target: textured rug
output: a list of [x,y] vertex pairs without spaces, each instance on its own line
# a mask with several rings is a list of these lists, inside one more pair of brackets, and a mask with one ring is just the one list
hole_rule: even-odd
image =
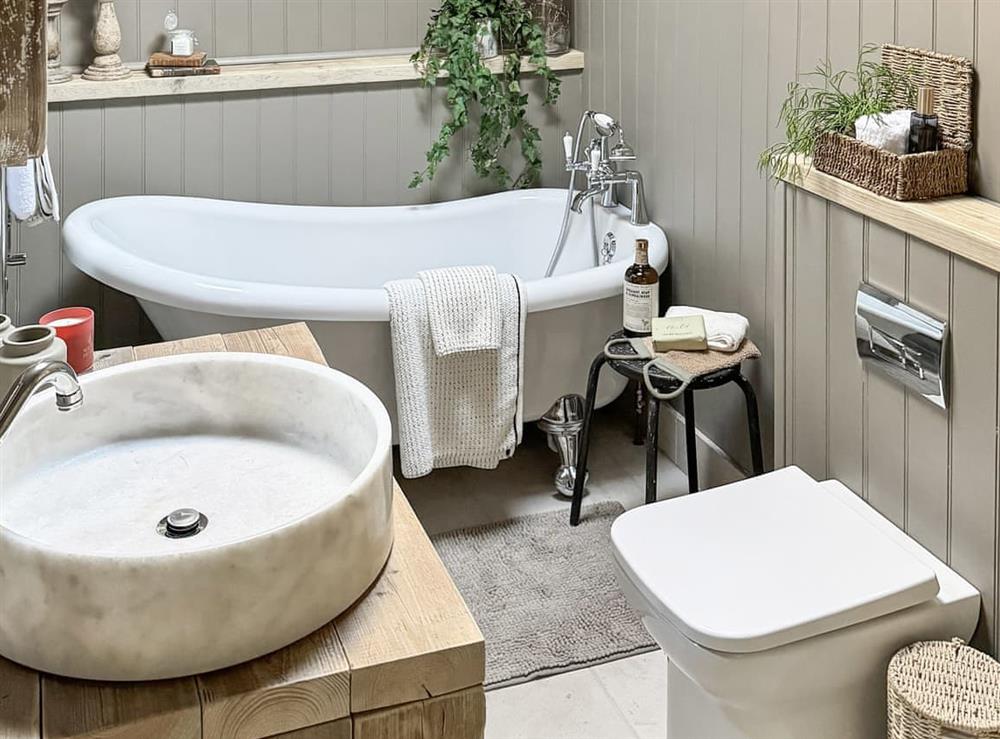
[[531,515],[493,524],[448,532],[431,538],[483,632],[486,640],[486,687],[497,688],[581,668],[655,649],[655,645],[617,587],[611,558],[610,529],[612,521],[625,510],[619,503],[605,502],[588,507],[578,528],[569,527],[567,510]]

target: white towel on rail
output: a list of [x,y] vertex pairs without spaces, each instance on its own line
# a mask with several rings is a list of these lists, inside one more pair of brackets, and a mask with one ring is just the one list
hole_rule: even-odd
[[24,222],[35,217],[38,209],[35,158],[29,158],[25,164],[7,167],[5,172],[6,178],[6,199],[12,217],[19,222]]
[[522,437],[523,342],[526,307],[523,291],[517,277],[501,274],[497,279],[500,325],[499,348],[460,352],[439,356],[434,349],[426,293],[423,282],[416,278],[393,281],[386,284],[390,307],[390,322],[397,401],[397,419],[402,473],[405,478],[420,477],[440,467],[465,466],[491,469],[513,454]]
[[47,149],[40,157],[29,159],[25,165],[7,167],[5,171],[7,202],[14,219],[29,226],[34,226],[47,220],[60,221],[59,201],[55,186]]
[[423,285],[434,348],[439,357],[461,352],[498,349],[500,345],[501,323],[499,289],[497,274],[493,266],[461,266],[417,272],[417,276]]
[[707,340],[709,348],[724,352],[734,352],[740,347],[747,334],[749,327],[748,319],[741,315],[736,313],[719,312],[700,308],[685,306],[672,306],[666,313],[666,317],[677,317],[699,315],[704,318]]

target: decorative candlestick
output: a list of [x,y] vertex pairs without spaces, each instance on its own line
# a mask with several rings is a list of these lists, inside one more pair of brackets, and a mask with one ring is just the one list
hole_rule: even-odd
[[48,84],[59,84],[71,80],[71,73],[61,66],[61,41],[58,20],[64,6],[69,0],[48,0],[47,11],[47,78]]
[[96,81],[120,80],[130,76],[131,71],[125,67],[119,55],[122,38],[113,0],[99,0],[99,9],[94,31],[94,48],[97,54],[93,62],[83,73],[82,77],[87,80]]

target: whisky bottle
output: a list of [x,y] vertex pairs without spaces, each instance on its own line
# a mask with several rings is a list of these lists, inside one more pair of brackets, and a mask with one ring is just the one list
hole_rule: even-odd
[[635,246],[635,262],[626,270],[624,278],[623,307],[623,328],[626,336],[635,337],[651,336],[652,332],[652,318],[659,315],[659,273],[649,264],[648,253],[648,240],[637,238]]

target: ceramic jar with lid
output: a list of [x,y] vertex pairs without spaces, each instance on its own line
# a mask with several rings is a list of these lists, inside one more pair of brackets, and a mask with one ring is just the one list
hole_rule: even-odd
[[30,325],[13,329],[0,337],[0,397],[4,396],[22,372],[35,363],[44,360],[67,361],[67,345],[56,336],[55,330],[51,326]]

